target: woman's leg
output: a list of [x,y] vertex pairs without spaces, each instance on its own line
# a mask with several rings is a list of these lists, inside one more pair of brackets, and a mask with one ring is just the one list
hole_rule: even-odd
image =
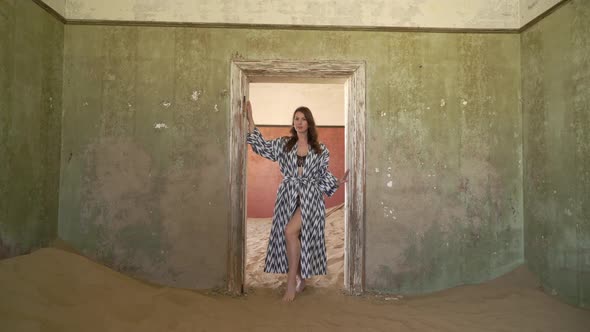
[[283,301],[292,301],[295,297],[297,282],[298,269],[300,262],[301,246],[299,237],[301,229],[301,213],[300,208],[297,208],[291,219],[288,223],[285,229],[285,233],[287,248],[288,269],[287,280],[287,289],[283,297]]
[[301,263],[299,259],[298,269],[297,270],[297,275],[296,292],[299,293],[303,291],[305,287],[305,279],[302,278],[301,271]]

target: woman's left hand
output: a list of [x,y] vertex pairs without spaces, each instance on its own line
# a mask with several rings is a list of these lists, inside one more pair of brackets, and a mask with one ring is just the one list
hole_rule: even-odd
[[347,182],[348,181],[349,171],[350,170],[346,170],[346,171],[341,179],[338,179],[338,184],[339,186]]

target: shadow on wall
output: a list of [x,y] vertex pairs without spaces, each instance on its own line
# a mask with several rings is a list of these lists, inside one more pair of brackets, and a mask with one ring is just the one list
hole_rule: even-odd
[[[411,166],[424,163],[420,159],[414,160],[399,158],[392,163],[392,169],[405,176],[397,179],[395,186],[382,196],[395,203],[395,208],[384,201],[380,202],[381,209],[376,214],[382,213],[386,221],[384,227],[371,244],[378,251],[374,275],[368,277],[371,289],[396,293],[414,294],[432,292],[459,285],[479,283],[501,275],[510,271],[523,263],[522,243],[523,231],[518,225],[519,218],[517,202],[510,197],[511,182],[505,183],[491,164],[485,160],[485,156],[474,152],[469,158],[464,157],[461,162],[461,172],[439,162],[425,174],[423,168]],[[412,144],[400,148],[412,149]],[[420,154],[410,153],[405,155],[415,156]]]
[[386,290],[395,293],[414,294],[427,293],[465,284],[476,284],[486,281],[510,271],[524,262],[503,266],[503,261],[513,262],[517,260],[518,252],[507,252],[495,251],[490,253],[490,248],[497,248],[502,242],[507,247],[514,247],[521,243],[522,231],[507,227],[503,230],[498,230],[488,223],[478,226],[471,224],[462,226],[460,220],[456,220],[448,231],[442,229],[440,224],[436,222],[422,235],[415,235],[410,238],[401,256],[401,263],[394,267],[379,265],[377,269],[375,288],[381,291]]
[[[226,243],[217,239],[226,237],[226,228],[216,221],[220,213],[216,207],[221,205],[213,197],[224,188],[211,184],[219,179],[217,166],[221,157],[215,146],[194,148],[195,144],[186,144],[187,148],[179,148],[164,155],[169,165],[162,166],[155,158],[162,155],[146,149],[131,138],[123,137],[118,138],[108,137],[87,146],[80,160],[73,159],[71,167],[72,173],[65,176],[81,177],[79,197],[72,198],[65,191],[62,199],[79,204],[79,214],[75,209],[72,215],[62,216],[60,236],[85,255],[119,271],[153,282],[187,288],[212,287],[219,276],[197,279],[204,266],[220,274],[225,270],[225,262],[210,256],[195,258],[195,252],[206,252],[210,250],[224,251]],[[78,162],[80,169],[75,171]]]
[[14,256],[15,255],[11,255],[11,248],[14,248],[14,246],[11,246],[7,244],[5,244],[1,236],[2,232],[0,232],[0,260]]

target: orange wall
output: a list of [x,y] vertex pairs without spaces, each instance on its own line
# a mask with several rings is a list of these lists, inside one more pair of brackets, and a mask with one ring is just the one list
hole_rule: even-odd
[[[272,216],[277,189],[282,179],[278,164],[265,159],[253,153],[250,147],[248,149],[247,182],[247,216],[254,218],[264,218]],[[344,127],[318,127],[319,140],[326,145],[330,151],[330,160],[329,169],[336,177],[340,178],[344,172]],[[258,126],[265,139],[271,139],[283,136],[289,135],[289,127],[285,126],[278,127],[274,126],[272,127]],[[341,187],[331,198],[326,197],[326,206],[331,207],[340,204],[344,202],[344,191]]]

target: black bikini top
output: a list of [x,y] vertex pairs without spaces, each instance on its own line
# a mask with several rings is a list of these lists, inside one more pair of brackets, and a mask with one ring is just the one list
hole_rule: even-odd
[[299,167],[303,167],[305,163],[305,158],[306,160],[307,155],[303,156],[297,155],[297,166]]

